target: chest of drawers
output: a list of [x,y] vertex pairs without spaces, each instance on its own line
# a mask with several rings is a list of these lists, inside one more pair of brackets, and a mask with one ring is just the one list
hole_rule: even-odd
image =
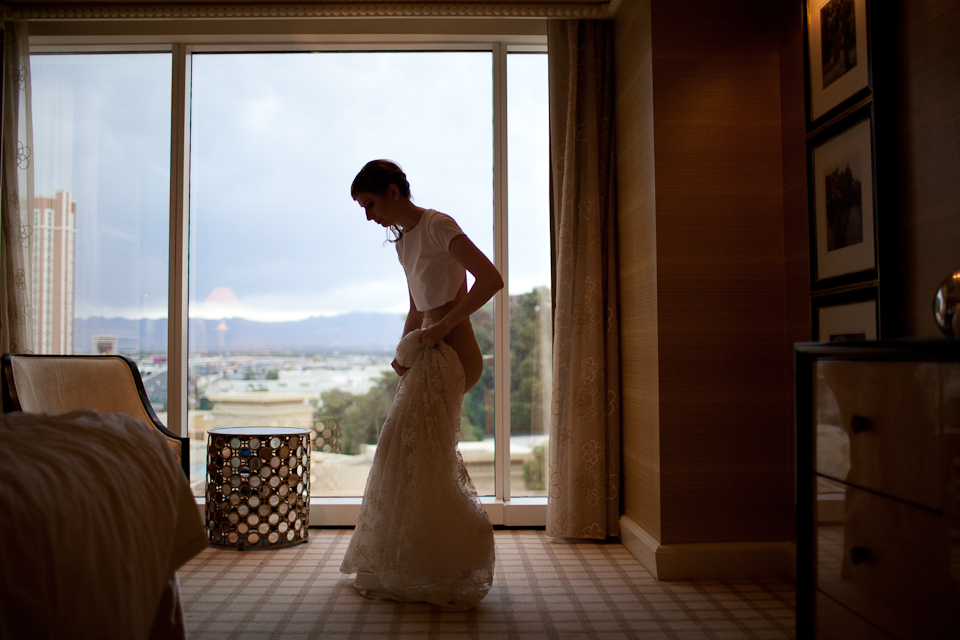
[[960,339],[796,345],[797,638],[960,638]]

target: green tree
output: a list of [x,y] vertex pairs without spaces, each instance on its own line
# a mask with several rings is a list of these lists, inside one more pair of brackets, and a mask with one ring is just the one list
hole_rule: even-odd
[[480,430],[481,434],[480,436],[477,435],[477,431],[473,424],[472,424],[466,411],[466,407],[465,405],[461,407],[460,420],[460,428],[458,441],[463,442],[476,441],[482,439],[482,429]]
[[341,453],[352,455],[358,454],[362,444],[376,444],[381,429],[395,395],[399,377],[391,371],[383,373],[370,391],[362,395],[356,395],[337,389],[321,392],[321,406],[317,411],[317,415],[341,417]]
[[531,416],[534,399],[539,398],[540,382],[537,372],[537,357],[539,353],[537,349],[538,291],[535,289],[529,293],[511,297],[510,330],[510,360],[511,374],[510,379],[510,422],[512,435],[527,435],[532,433],[532,421]]
[[511,403],[511,435],[523,435],[538,434],[542,432],[541,420],[545,391],[543,386],[544,366],[549,360],[549,352],[552,342],[549,332],[549,318],[541,315],[549,313],[549,307],[540,308],[549,299],[550,291],[548,287],[537,287],[527,293],[511,297],[510,337],[511,377],[510,383]]
[[344,417],[345,422],[364,433],[364,442],[371,445],[376,443],[383,425],[393,401],[400,378],[392,370],[381,374],[374,387],[364,395],[358,396],[356,401],[348,408]]
[[[510,344],[511,373],[510,390],[511,431],[515,435],[537,433],[532,416],[538,415],[542,394],[539,366],[542,344],[538,331],[539,301],[548,291],[537,288],[528,293],[511,297]],[[359,453],[362,444],[375,444],[393,401],[400,378],[392,372],[384,372],[370,391],[363,395],[355,395],[339,390],[326,391],[321,394],[322,405],[317,414],[341,417],[341,453],[353,455]],[[493,411],[494,387],[493,350],[494,336],[492,300],[472,315],[471,320],[481,351],[485,357],[485,365],[480,380],[465,396],[461,414],[460,441],[482,440],[486,434],[488,413]]]
[[545,489],[544,470],[546,465],[544,445],[541,444],[534,447],[531,452],[531,457],[523,463],[522,469],[523,473],[524,488],[530,490],[541,491]]
[[363,442],[364,438],[354,430],[347,427],[344,423],[344,418],[348,409],[358,397],[338,389],[333,389],[328,391],[321,392],[321,405],[315,410],[314,417],[315,421],[322,417],[340,417],[340,452],[353,455],[359,453],[360,446]]
[[[540,310],[539,304],[542,299],[549,296],[549,288],[539,287],[527,293],[510,297],[510,343],[509,347],[511,372],[509,388],[510,392],[511,430],[513,435],[523,435],[540,432],[535,426],[533,416],[538,413],[543,394],[539,364],[544,343],[538,327]],[[479,440],[490,434],[486,430],[488,412],[493,410],[494,392],[494,381],[493,360],[485,357],[485,366],[479,382],[464,398],[465,413]],[[488,357],[493,354],[494,329],[493,324],[493,302],[489,303],[472,315],[472,324],[483,354]]]
[[484,355],[484,367],[479,382],[465,395],[463,405],[465,414],[473,431],[475,440],[482,440],[485,435],[487,420],[487,411],[493,411],[494,385],[494,373],[492,365],[493,359],[486,356],[492,356],[494,340],[493,319],[493,302],[491,301],[471,316],[471,322],[481,350]]

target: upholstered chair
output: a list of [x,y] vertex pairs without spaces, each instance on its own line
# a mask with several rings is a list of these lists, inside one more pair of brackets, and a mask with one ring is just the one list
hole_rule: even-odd
[[94,409],[102,413],[123,413],[153,426],[164,434],[189,480],[189,438],[175,435],[160,422],[149,401],[137,365],[124,355],[90,356],[4,354],[0,360],[2,364],[2,394],[3,412],[21,411],[33,413],[59,414],[82,409]]

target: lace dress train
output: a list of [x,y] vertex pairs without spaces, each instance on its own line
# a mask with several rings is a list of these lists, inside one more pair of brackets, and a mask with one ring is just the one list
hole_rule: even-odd
[[397,349],[397,361],[408,368],[383,426],[364,494],[360,515],[341,567],[343,573],[359,573],[355,585],[364,595],[407,601],[427,602],[467,610],[477,604],[491,588],[493,577],[494,547],[491,523],[476,494],[457,447],[464,376],[457,354],[443,342],[428,350],[419,345],[419,329],[406,334]]

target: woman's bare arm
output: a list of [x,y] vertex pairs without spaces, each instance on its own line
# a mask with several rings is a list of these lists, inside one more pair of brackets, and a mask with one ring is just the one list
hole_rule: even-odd
[[486,256],[472,243],[467,236],[462,234],[455,237],[449,245],[449,252],[475,279],[474,285],[450,312],[439,322],[424,329],[421,334],[421,343],[427,347],[433,347],[456,326],[480,308],[496,294],[505,285],[499,272]]

